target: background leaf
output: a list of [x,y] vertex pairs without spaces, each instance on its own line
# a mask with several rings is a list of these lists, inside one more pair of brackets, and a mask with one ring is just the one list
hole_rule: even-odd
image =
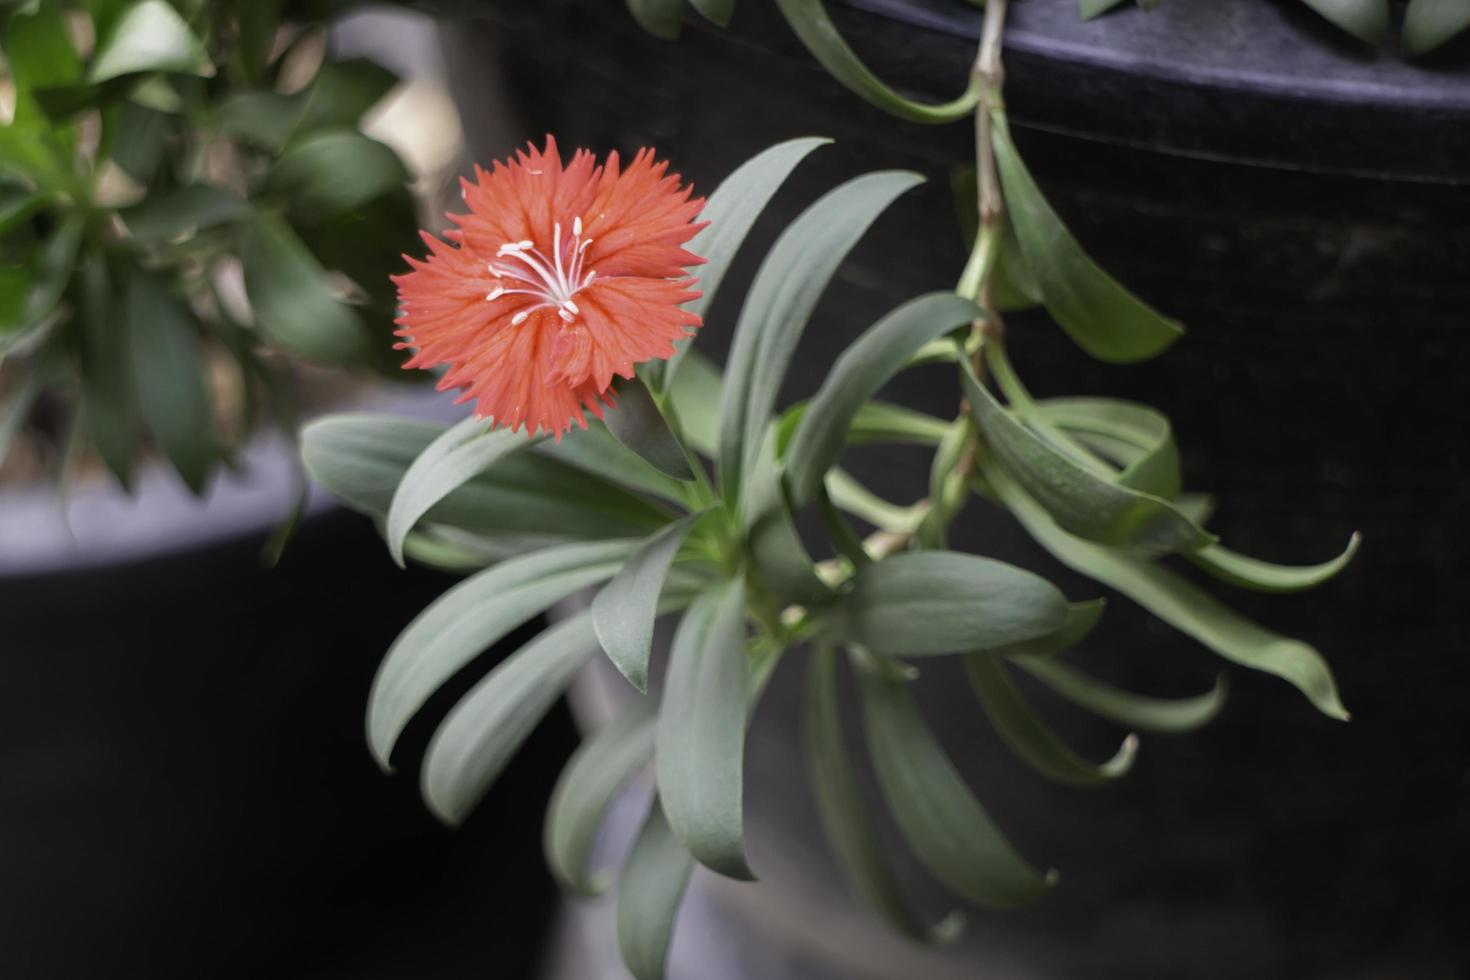
[[336,299],[325,272],[293,232],[278,216],[259,212],[252,221],[243,224],[239,250],[244,270],[246,289],[258,327],[274,342],[304,358],[342,364],[360,361],[367,353],[367,334],[355,310]]
[[1129,728],[1165,734],[1181,733],[1197,729],[1212,720],[1224,706],[1228,689],[1226,674],[1220,674],[1212,690],[1196,697],[1173,699],[1148,697],[1117,689],[1053,659],[1025,655],[1013,657],[1011,661],[1065,698],[1093,713]]
[[1216,578],[1240,587],[1265,592],[1288,593],[1310,589],[1332,578],[1348,565],[1358,549],[1361,539],[1360,534],[1354,533],[1344,551],[1334,559],[1319,564],[1306,566],[1289,566],[1271,563],[1233,552],[1218,545],[1213,545],[1189,556],[1190,560]]
[[657,37],[668,40],[677,39],[682,22],[684,0],[627,0],[628,7],[636,22],[645,30]]
[[1470,4],[1460,0],[1409,0],[1405,16],[1403,32],[1403,43],[1405,50],[1413,54],[1424,54],[1440,46],[1470,26]]
[[1388,32],[1389,16],[1388,0],[1302,0],[1310,7],[1345,31],[1370,44],[1377,44],[1384,40]]
[[165,286],[146,271],[133,270],[127,281],[127,331],[132,358],[133,375],[142,416],[154,438],[182,479],[197,494],[203,493],[209,475],[221,454],[213,426],[213,407],[206,384],[207,374],[195,324],[187,308],[169,294]]
[[157,71],[207,75],[213,73],[212,63],[202,44],[175,9],[164,0],[142,0],[126,8],[99,40],[87,77],[94,83],[137,72]]

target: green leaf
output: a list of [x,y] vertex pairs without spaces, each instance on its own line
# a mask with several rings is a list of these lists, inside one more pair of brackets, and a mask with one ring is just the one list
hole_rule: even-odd
[[[827,139],[807,137],[788,141],[772,146],[744,163],[722,181],[708,199],[700,215],[701,220],[709,222],[686,247],[707,261],[698,268],[700,297],[685,306],[690,312],[705,317],[732,262],[754,222],[795,167],[816,148],[831,142]],[[676,353],[667,363],[651,362],[648,366],[650,384],[657,390],[666,390],[691,346],[690,340],[676,342]]]
[[108,468],[125,489],[131,490],[133,471],[139,451],[139,424],[127,316],[118,314],[118,297],[113,289],[104,260],[99,256],[92,256],[82,269],[82,304],[78,335],[82,401],[92,443]]
[[1079,15],[1084,19],[1090,20],[1128,1],[1126,0],[1078,0]]
[[591,614],[599,642],[616,667],[641,692],[647,692],[647,673],[659,603],[670,568],[685,539],[707,512],[701,512],[672,523],[643,542],[616,575],[598,594],[592,603]]
[[367,354],[367,336],[361,320],[351,307],[335,299],[329,277],[285,222],[273,214],[257,213],[253,220],[242,225],[240,252],[247,292],[257,324],[270,340],[307,359],[342,364],[357,362]]
[[909,846],[930,871],[959,894],[981,905],[1004,908],[1029,904],[1041,898],[1055,882],[1055,871],[1042,876],[1014,850],[970,791],[921,718],[906,682],[890,679],[870,665],[859,670],[868,745],[881,790]]
[[224,99],[217,108],[216,121],[221,132],[273,152],[279,152],[289,139],[300,120],[303,107],[300,98],[267,91],[248,91],[235,94]]
[[1361,536],[1355,532],[1342,553],[1333,559],[1316,565],[1300,566],[1279,565],[1236,553],[1217,545],[1213,545],[1189,556],[1191,561],[1216,578],[1243,588],[1266,592],[1289,593],[1310,589],[1334,577],[1352,560],[1360,544]]
[[835,465],[843,452],[851,422],[860,409],[925,343],[966,325],[984,312],[972,302],[951,292],[938,292],[913,299],[896,308],[858,337],[837,359],[822,386],[801,417],[787,455],[786,479],[793,507],[800,509],[814,499],[828,470]]
[[747,675],[743,580],[737,579],[702,594],[684,615],[673,641],[658,724],[657,743],[657,784],[660,798],[673,831],[699,862],[724,875],[743,880],[753,879],[744,855],[742,803]]
[[1051,583],[1029,572],[995,560],[954,552],[933,551],[896,554],[857,570],[850,591],[839,600],[835,626],[844,641],[858,644],[882,656],[957,653],[1019,643],[1053,633],[1067,621],[1069,609],[1065,598]]
[[1409,0],[1403,27],[1403,47],[1411,54],[1422,55],[1440,46],[1470,26],[1470,4],[1462,0]]
[[777,4],[793,31],[817,61],[839,82],[868,102],[900,118],[919,123],[942,123],[955,121],[969,115],[979,100],[980,82],[974,73],[965,92],[953,101],[941,104],[926,104],[907,99],[874,75],[846,43],[826,12],[822,0],[777,0]]
[[1034,639],[1015,644],[1006,645],[991,651],[991,655],[1012,656],[1050,657],[1074,647],[1093,630],[1104,612],[1106,603],[1103,598],[1070,604],[1065,621],[1056,631]]
[[[1026,265],[1012,224],[1008,216],[1004,216],[1004,230],[991,284],[996,308],[1003,313],[1034,308],[1041,302],[1040,292],[1033,273]],[[966,248],[972,250],[979,230],[978,189],[974,165],[951,169],[951,186]]]
[[1015,656],[1012,661],[1058,694],[1094,714],[1130,728],[1162,734],[1176,734],[1194,730],[1210,722],[1224,706],[1228,690],[1227,677],[1222,672],[1211,690],[1199,696],[1179,699],[1166,699],[1143,696],[1115,688],[1053,659],[1030,656]]
[[636,980],[663,980],[676,917],[694,865],[693,858],[673,833],[661,807],[659,798],[655,796],[639,834],[622,869],[616,896],[616,925],[619,948],[623,961]]
[[224,189],[208,184],[191,184],[170,192],[150,195],[137,205],[117,212],[132,236],[143,244],[156,245],[189,237],[201,230],[242,220],[251,213],[247,204]]
[[8,313],[13,317],[18,306],[19,316],[11,322],[0,322],[0,333],[10,330],[23,330],[38,325],[56,310],[74,273],[83,233],[84,217],[78,210],[66,215],[45,240],[35,247],[29,257],[29,268],[17,277],[17,284],[24,293],[24,300],[18,303],[12,301],[0,302],[0,314]]
[[387,513],[385,537],[390,553],[397,564],[403,567],[403,541],[407,534],[432,507],[465,482],[490,468],[506,456],[528,448],[534,440],[528,434],[503,428],[490,430],[491,421],[470,416],[449,428],[423,451],[408,469],[394,494]]
[[186,485],[196,494],[202,494],[209,475],[221,455],[213,424],[213,409],[207,385],[207,373],[195,322],[187,307],[172,297],[164,285],[146,271],[134,269],[127,282],[127,331],[132,357],[134,383],[142,415],[152,435]]
[[728,27],[734,11],[734,0],[690,0],[691,5],[704,17],[718,26],[724,28]]
[[1039,501],[1064,529],[1089,540],[1156,553],[1195,551],[1214,542],[1214,538],[1194,524],[1166,500],[1102,478],[1026,426],[1003,407],[978,380],[967,361],[961,364],[961,378],[972,416],[999,461],[1031,495]]
[[935,925],[929,925],[916,914],[901,895],[869,818],[852,763],[843,743],[836,689],[836,657],[830,646],[816,651],[809,672],[804,721],[804,732],[809,775],[825,833],[851,886],[878,911],[888,924],[911,939],[928,943],[948,943],[959,937],[964,925],[964,914],[956,909]]
[[707,456],[713,456],[717,450],[723,385],[723,377],[719,369],[697,350],[687,348],[687,355],[683,360],[683,369],[669,379],[668,398],[679,420],[685,438],[691,447]]
[[1131,767],[1136,755],[1138,740],[1129,734],[1112,758],[1101,764],[1094,764],[1080,757],[1053,732],[1024,700],[1000,658],[991,654],[971,654],[964,658],[967,674],[987,715],[997,732],[1017,756],[1046,778],[1065,785],[1084,787],[1100,785],[1124,775]]
[[1084,397],[1050,399],[1035,403],[1036,412],[1046,423],[1058,426],[1101,451],[1124,468],[1117,481],[1121,485],[1169,500],[1178,496],[1181,486],[1180,458],[1168,418],[1151,407],[1117,399]]
[[682,21],[684,0],[627,0],[628,7],[635,21],[647,32],[657,37],[667,40],[672,40],[678,37]]
[[7,134],[25,147],[17,147],[17,156],[28,158],[43,169],[69,173],[73,164],[74,131],[70,125],[58,125],[47,116],[44,95],[47,89],[69,86],[81,79],[81,61],[71,41],[64,12],[59,4],[47,3],[18,11],[9,16],[3,37],[4,55],[14,88],[14,109],[9,123],[0,125],[0,140]]
[[1027,267],[1033,272],[1047,310],[1083,349],[1100,360],[1120,363],[1133,362],[1156,356],[1182,336],[1182,328],[1140,301],[1097,266],[1082,250],[1044,198],[1012,142],[1003,112],[994,112],[993,142],[1009,215],[1015,228]]
[[657,716],[653,701],[645,700],[628,707],[619,717],[583,741],[562,772],[548,805],[543,840],[548,865],[564,886],[589,897],[604,891],[610,876],[605,873],[589,874],[588,865],[597,834],[610,805],[623,789],[653,758]]
[[39,365],[31,367],[14,391],[8,393],[8,398],[0,403],[0,463],[4,462],[25,424],[36,401],[45,385],[47,372]]
[[880,172],[860,176],[829,192],[807,209],[783,232],[762,264],[749,291],[738,321],[727,368],[720,413],[719,476],[724,499],[732,506],[738,501],[743,478],[751,469],[797,343],[816,304],[842,260],[875,219],[899,195],[923,180],[918,175],[904,172]]
[[301,133],[332,127],[356,127],[366,113],[380,103],[399,82],[398,76],[380,63],[367,58],[326,61],[308,88],[297,97],[301,100],[301,114],[297,126]]
[[1309,6],[1325,18],[1356,37],[1370,44],[1378,44],[1387,37],[1389,22],[1389,9],[1388,0],[1302,0]]
[[875,400],[871,400],[860,406],[853,417],[848,433],[848,445],[860,445],[873,443],[904,444],[935,446],[942,440],[950,422],[901,406]]
[[777,430],[772,424],[761,442],[755,465],[747,479],[747,493],[740,505],[741,526],[747,541],[747,551],[761,581],[780,602],[812,605],[824,603],[833,597],[832,591],[817,574],[812,560],[796,529],[791,508],[784,492],[776,458]]
[[472,812],[507,764],[565,690],[575,674],[598,649],[589,616],[582,613],[551,626],[485,675],[450,711],[427,746],[422,771],[422,793],[431,810],[446,823],[457,826]]
[[[127,100],[105,116],[105,124],[114,134],[111,147],[111,159],[133,179],[146,186],[151,184],[164,157],[170,128],[174,118],[168,114],[139,104],[134,100]],[[151,197],[143,201],[145,205],[151,201]]]
[[433,692],[473,658],[526,621],[572,593],[605,580],[613,574],[630,553],[633,543],[617,541],[558,546],[512,559],[467,578],[426,607],[397,638],[380,665],[369,696],[367,727],[369,744],[381,767],[390,772],[389,756],[403,728]]
[[695,475],[690,466],[684,450],[669,427],[653,397],[642,382],[633,377],[618,384],[616,405],[605,413],[604,420],[608,430],[620,442],[657,470],[681,481],[693,480]]
[[661,497],[682,507],[685,501],[683,483],[653,468],[642,458],[615,438],[604,424],[594,419],[588,419],[588,429],[571,433],[560,441],[541,441],[534,446],[535,452],[575,467],[600,478],[621,484],[631,489]]
[[[610,483],[535,451],[506,457],[492,470],[478,475],[455,490],[423,516],[423,524],[451,526],[471,532],[559,537],[563,539],[642,538],[668,523],[670,517],[660,509]],[[395,492],[409,466],[446,428],[441,425],[381,414],[351,413],[325,417],[309,424],[302,433],[303,459],[313,478],[345,503],[376,518],[385,518]]]
[[1155,615],[1232,662],[1279,676],[1298,687],[1319,710],[1331,717],[1347,721],[1348,715],[1340,700],[1331,671],[1318,652],[1306,643],[1277,634],[1244,619],[1198,588],[1158,565],[1069,535],[983,449],[975,456],[988,486],[1037,541],[1064,564],[1123,593]]
[[403,163],[391,148],[356,131],[339,129],[314,132],[291,143],[270,171],[266,190],[289,197],[292,220],[303,223],[315,223],[340,212],[358,209],[383,194],[410,181],[412,177]]
[[164,0],[141,0],[122,13],[105,36],[99,39],[87,78],[95,83],[133,73],[157,71],[203,75],[213,75],[213,66],[202,44],[175,9]]

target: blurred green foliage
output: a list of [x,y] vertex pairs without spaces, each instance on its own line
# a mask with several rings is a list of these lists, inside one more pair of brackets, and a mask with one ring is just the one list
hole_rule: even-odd
[[281,0],[0,0],[0,372],[0,460],[27,429],[58,448],[51,461],[63,475],[68,459],[91,447],[126,488],[149,449],[159,451],[197,493],[258,425],[268,420],[295,432],[297,365],[303,361],[363,370],[389,369],[395,298],[388,278],[418,225],[407,170],[393,149],[362,134],[361,119],[398,83],[395,75],[373,62],[332,58],[325,25],[346,3]]

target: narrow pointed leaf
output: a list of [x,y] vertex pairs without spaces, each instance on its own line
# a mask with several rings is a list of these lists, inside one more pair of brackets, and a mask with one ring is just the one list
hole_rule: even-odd
[[998,459],[1022,486],[1043,505],[1064,529],[1092,541],[1156,553],[1196,551],[1215,540],[1164,499],[1106,480],[1040,436],[1003,408],[976,378],[968,362],[961,365],[961,375],[971,414]]
[[984,451],[976,455],[985,481],[1001,501],[1039,543],[1064,564],[1123,593],[1177,629],[1234,663],[1280,676],[1301,690],[1321,712],[1344,721],[1348,715],[1340,700],[1331,671],[1319,653],[1308,644],[1270,631],[1236,614],[1202,590],[1158,565],[1085,540],[1069,534]]
[[647,673],[659,603],[671,565],[688,535],[707,512],[700,512],[670,524],[642,543],[608,584],[598,593],[591,606],[592,620],[600,643],[613,663],[640,692],[647,691]]
[[[758,216],[795,167],[816,148],[831,142],[822,138],[807,137],[776,144],[747,161],[726,177],[709,197],[699,219],[710,223],[685,247],[706,260],[698,269],[700,297],[686,305],[688,310],[702,317],[706,315],[734,258]],[[692,345],[690,340],[676,342],[676,353],[667,363],[651,362],[644,367],[651,385],[657,390],[667,390]]]
[[616,925],[619,948],[623,961],[636,980],[663,980],[676,917],[694,865],[692,856],[672,831],[656,795],[641,830],[621,871],[616,896]]
[[673,642],[658,725],[657,746],[657,780],[663,807],[673,831],[699,862],[726,876],[746,880],[753,879],[744,855],[742,805],[747,673],[743,581],[738,579],[698,597],[681,621]]
[[1470,4],[1462,0],[1410,0],[1405,15],[1403,34],[1403,44],[1406,51],[1417,55],[1426,53],[1440,46],[1470,26]]
[[[537,451],[506,456],[492,470],[481,473],[450,492],[423,517],[421,524],[448,525],[467,532],[579,539],[642,538],[668,523],[669,515],[641,498],[578,468]],[[375,413],[344,413],[315,420],[302,430],[302,458],[315,481],[348,505],[377,519],[384,518],[409,466],[446,430],[443,425]],[[606,436],[617,451],[627,452]],[[640,461],[631,461],[652,474]]]
[[837,359],[822,386],[805,408],[787,452],[786,479],[793,507],[800,509],[815,499],[827,471],[837,463],[846,444],[848,431],[857,412],[925,343],[968,324],[984,312],[972,302],[949,291],[921,296],[896,308],[858,337]]
[[958,653],[1015,644],[1052,634],[1066,623],[1070,607],[1054,585],[1032,573],[995,560],[953,552],[932,551],[899,553],[857,570],[851,590],[838,601],[835,627],[846,642],[857,643],[882,656]]
[[798,341],[816,304],[842,260],[880,213],[899,195],[923,180],[918,175],[904,172],[879,172],[858,177],[829,192],[803,212],[782,234],[764,260],[747,295],[737,326],[727,367],[720,414],[719,469],[721,487],[726,501],[733,505],[739,498],[743,478],[753,465]]
[[1123,469],[1116,481],[1121,485],[1172,501],[1180,492],[1182,479],[1179,454],[1168,418],[1151,407],[1122,400],[1103,398],[1059,398],[1036,402],[1036,411],[1046,422],[1059,426],[1086,441],[1089,436],[1101,441],[1096,444]]
[[978,100],[980,82],[974,77],[964,93],[953,101],[941,104],[919,103],[904,97],[874,75],[847,44],[825,10],[822,0],[777,0],[777,4],[794,32],[817,61],[838,81],[865,100],[899,118],[922,123],[942,123],[958,120],[972,112]]
[[990,651],[990,655],[1013,656],[1052,657],[1074,647],[1094,629],[1103,614],[1106,604],[1103,598],[1070,604],[1065,621],[1059,629],[1036,639],[1000,647]]
[[656,711],[653,701],[641,701],[628,708],[616,719],[586,739],[569,760],[560,777],[548,805],[543,839],[548,865],[564,886],[586,896],[598,895],[606,888],[610,875],[590,871],[589,863],[600,826],[609,808],[621,791],[653,758],[656,729]]
[[151,245],[163,244],[208,228],[240,220],[249,214],[249,208],[243,201],[219,187],[203,184],[191,184],[167,193],[151,195],[135,206],[121,210],[119,214],[131,235],[140,242]]
[[1035,276],[1047,310],[1082,348],[1098,359],[1111,362],[1133,362],[1158,355],[1184,333],[1180,325],[1164,317],[1123,288],[1086,255],[1044,198],[1013,144],[1003,114],[994,113],[993,142],[1007,206],[1028,267]]
[[880,787],[908,845],[931,872],[962,896],[982,905],[1004,908],[1029,904],[1041,898],[1050,888],[1056,874],[1040,874],[1015,851],[968,788],[923,721],[906,683],[888,679],[876,670],[859,669],[859,674],[868,744]]
[[1067,785],[1085,787],[1100,785],[1124,775],[1131,767],[1136,754],[1138,742],[1135,736],[1129,735],[1112,758],[1101,764],[1094,764],[1081,757],[1062,741],[1040,718],[1021,695],[1000,657],[987,653],[967,655],[964,659],[967,674],[987,715],[997,732],[1017,756],[1046,778]]
[[1216,578],[1243,588],[1264,592],[1287,593],[1308,590],[1331,579],[1347,566],[1357,552],[1362,537],[1355,531],[1343,552],[1334,559],[1316,565],[1292,566],[1271,563],[1233,552],[1218,545],[1213,545],[1189,556],[1192,562]]
[[400,633],[380,665],[370,693],[366,722],[369,744],[380,765],[390,772],[389,757],[403,728],[434,691],[481,652],[526,621],[572,593],[608,579],[632,551],[632,542],[602,542],[559,546],[506,561],[464,580],[432,603]]
[[746,537],[751,561],[764,583],[780,602],[813,605],[829,601],[834,593],[817,574],[811,557],[797,531],[792,512],[784,492],[775,455],[777,432],[774,425],[768,428],[747,483],[747,492],[741,503],[741,525]]
[[1011,661],[1058,694],[1090,712],[1129,728],[1161,734],[1185,733],[1199,728],[1211,721],[1223,708],[1228,692],[1227,676],[1221,673],[1210,691],[1194,697],[1171,699],[1144,696],[1113,687],[1054,659],[1030,656],[1016,656]]
[[678,480],[689,481],[695,479],[684,451],[663,416],[648,389],[640,380],[633,378],[619,384],[617,390],[617,404],[606,412],[604,420],[608,430],[621,443],[655,469]]
[[862,797],[849,754],[843,744],[837,699],[835,652],[829,647],[819,650],[813,657],[808,679],[804,729],[809,776],[826,836],[850,884],[894,929],[915,940],[928,943],[952,942],[963,930],[964,914],[956,910],[934,925],[924,922],[901,895],[866,811],[869,806]]
[[556,623],[498,665],[457,702],[436,731],[426,750],[421,778],[422,793],[431,810],[446,823],[458,826],[472,811],[570,682],[573,676],[597,651],[597,642],[587,613]]
[[535,453],[566,463],[600,479],[615,482],[630,489],[660,497],[683,507],[685,500],[682,482],[650,466],[648,462],[617,439],[601,421],[588,419],[588,429],[572,433],[558,442],[549,440],[538,442],[534,447]]
[[119,298],[111,283],[105,262],[99,257],[94,257],[83,267],[81,317],[77,333],[81,366],[82,399],[93,446],[124,489],[131,489],[134,468],[140,451],[139,414],[130,347],[128,317],[116,315],[116,304]]
[[452,491],[507,456],[527,448],[534,441],[528,435],[502,428],[487,431],[491,423],[487,420],[468,417],[449,429],[426,448],[407,470],[393,497],[387,515],[385,536],[390,553],[399,566],[403,565],[403,540],[421,517]]

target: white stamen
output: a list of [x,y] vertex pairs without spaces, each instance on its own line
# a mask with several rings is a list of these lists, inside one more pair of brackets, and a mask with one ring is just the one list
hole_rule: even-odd
[[580,237],[583,231],[583,226],[581,216],[574,217],[573,228],[574,236]]
[[497,299],[505,293],[506,291],[504,286],[497,286],[491,292],[487,293],[485,299],[488,301],[492,301]]
[[502,284],[486,296],[487,300],[510,294],[520,294],[534,297],[542,301],[522,310],[511,319],[514,326],[523,323],[535,309],[554,308],[564,322],[571,323],[581,311],[572,297],[591,283],[596,275],[595,270],[583,275],[585,252],[592,239],[582,240],[583,225],[580,215],[573,219],[571,239],[563,250],[562,224],[558,221],[553,224],[552,257],[548,258],[529,240],[503,243],[498,250],[495,257],[517,262],[504,264],[493,262],[486,263],[490,273],[498,280],[504,276],[527,288],[506,289]]
[[529,315],[530,310],[523,310],[515,315],[512,319],[512,325],[519,325],[527,319]]
[[565,322],[570,323],[574,321],[574,316],[563,309],[559,311],[559,315]]
[[569,298],[561,305],[568,311],[573,314],[579,314],[580,311],[576,304]]

